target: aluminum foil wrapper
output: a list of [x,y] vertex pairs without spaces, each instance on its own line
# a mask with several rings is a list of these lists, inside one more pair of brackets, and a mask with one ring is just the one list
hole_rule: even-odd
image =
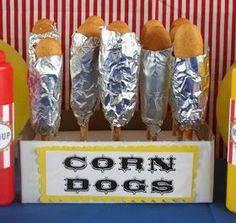
[[180,125],[181,129],[197,129],[201,124],[205,117],[206,108],[208,99],[209,83],[209,66],[208,55],[204,54],[199,56],[185,59],[183,59],[172,57],[172,80],[171,99],[173,111],[174,118]]
[[42,135],[52,135],[56,134],[59,128],[60,124],[61,102],[62,80],[62,56],[53,56],[49,57],[45,57],[39,58],[31,65],[29,71],[28,82],[30,93],[31,117],[31,121],[34,131]]
[[99,51],[100,39],[95,37],[87,37],[79,33],[75,32],[72,37],[71,57],[70,64],[71,77],[72,81],[71,98],[71,106],[74,114],[80,126],[88,126],[89,119],[94,112],[99,99],[98,92],[97,80],[98,76],[98,59]]
[[161,127],[166,116],[169,96],[170,84],[171,60],[171,49],[167,49],[162,51],[152,51],[142,49],[142,67],[140,75],[141,107],[141,114],[143,122],[147,125],[151,135],[156,135],[161,131]]
[[104,113],[106,118],[109,122],[112,128],[125,126],[131,119],[135,111],[137,99],[138,82],[141,47],[137,40],[136,41],[135,33],[130,33],[122,34],[110,31],[104,28],[101,35],[101,42],[99,56],[99,70],[100,74],[98,79],[99,89],[100,98],[103,106]]
[[30,33],[29,40],[28,54],[29,58],[29,68],[28,83],[30,95],[31,115],[31,123],[34,130],[38,133],[42,135],[52,135],[56,134],[59,128],[60,124],[61,103],[62,81],[62,56],[52,56],[48,57],[36,58],[35,51],[35,47],[41,39],[48,38],[53,38],[59,40],[59,35],[54,22],[53,27],[53,31],[42,34],[38,34]]

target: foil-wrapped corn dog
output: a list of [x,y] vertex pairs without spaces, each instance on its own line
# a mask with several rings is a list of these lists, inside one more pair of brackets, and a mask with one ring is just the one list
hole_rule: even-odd
[[158,133],[161,131],[161,127],[165,118],[167,110],[169,95],[171,63],[171,41],[168,33],[160,22],[151,20],[146,23],[142,32],[141,42],[143,46],[142,53],[142,67],[140,77],[141,103],[141,113],[143,122],[147,125],[147,139],[150,140],[156,141]]
[[85,23],[80,26],[77,31],[73,34],[72,39],[70,67],[72,83],[71,96],[71,107],[80,127],[80,138],[82,141],[87,140],[88,123],[91,116],[94,112],[99,98],[98,93],[97,79],[98,77],[98,57],[99,53],[100,39],[101,31],[99,26],[104,25],[104,21],[99,17],[95,16],[92,16],[87,19]]
[[141,48],[135,36],[135,33],[131,33],[127,25],[120,21],[116,21],[108,26],[108,29],[104,28],[101,35],[101,42],[99,56],[99,71],[100,73],[98,82],[99,84],[99,92],[105,116],[112,128],[112,139],[116,141],[120,141],[120,128],[126,125],[132,117],[135,111],[137,99],[138,83],[138,78]]
[[203,43],[201,35],[197,27],[189,23],[183,23],[177,30],[174,36],[174,56],[172,60],[172,78],[171,87],[172,104],[174,119],[178,126],[176,131],[178,140],[192,140],[193,131],[197,130],[204,120],[206,107],[207,106],[209,85],[209,72],[208,55],[203,54]]
[[54,135],[57,134],[60,124],[62,80],[62,53],[60,44],[58,40],[59,36],[54,23],[47,19],[42,19],[35,24],[29,38],[29,47],[28,51],[29,59],[29,68],[28,83],[30,94],[31,116],[31,124],[36,133],[40,134],[42,140],[49,140],[50,135]]

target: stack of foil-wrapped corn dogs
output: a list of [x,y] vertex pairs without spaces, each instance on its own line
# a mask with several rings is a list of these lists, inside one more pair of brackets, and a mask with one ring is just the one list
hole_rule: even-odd
[[[104,21],[99,16],[91,16],[73,33],[72,38],[70,64],[71,82],[71,107],[80,127],[80,141],[88,140],[89,119],[94,113],[99,102],[101,102],[105,117],[109,121],[112,132],[111,139],[115,141],[121,140],[121,128],[128,124],[135,112],[138,99],[139,87],[141,99],[141,117],[147,128],[147,140],[157,141],[160,132],[168,110],[168,102],[171,106],[173,121],[173,132],[179,140],[192,140],[193,132],[198,130],[204,119],[207,105],[209,85],[208,56],[204,52],[204,46],[201,34],[196,26],[192,24],[186,19],[182,18],[175,20],[171,26],[170,33],[166,30],[162,23],[156,20],[150,20],[144,25],[139,42],[136,36],[125,22],[115,21],[106,26]],[[49,136],[56,135],[60,125],[62,72],[62,53],[59,41],[59,35],[55,23],[47,19],[42,19],[35,24],[29,38],[29,74],[28,81],[30,93],[31,114],[31,122],[35,131],[41,135],[42,140],[49,140]]]

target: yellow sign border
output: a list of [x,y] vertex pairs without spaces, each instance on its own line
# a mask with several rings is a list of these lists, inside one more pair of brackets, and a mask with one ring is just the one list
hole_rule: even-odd
[[[111,146],[107,146],[57,146],[39,147],[37,148],[38,158],[38,163],[39,167],[38,170],[39,174],[40,194],[40,202],[44,203],[55,202],[87,202],[91,201],[100,202],[123,202],[121,203],[130,202],[148,203],[163,202],[192,202],[195,198],[196,195],[194,190],[196,186],[195,182],[197,175],[198,164],[199,156],[199,146],[192,146],[194,145],[184,146],[152,146],[154,145],[146,146],[142,145],[131,146],[133,145],[125,146],[117,146],[119,147]],[[73,151],[78,152],[78,151],[97,152],[109,152],[113,151],[120,152],[146,152],[150,153],[159,152],[165,153],[166,152],[190,152],[194,154],[193,166],[192,179],[192,190],[191,197],[182,198],[168,197],[149,197],[151,198],[143,197],[138,197],[116,196],[83,196],[79,195],[71,196],[72,195],[55,196],[47,195],[46,190],[46,162],[45,158],[48,151],[69,152]]]

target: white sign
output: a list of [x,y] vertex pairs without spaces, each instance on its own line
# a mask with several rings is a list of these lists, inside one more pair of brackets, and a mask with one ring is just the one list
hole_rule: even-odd
[[0,123],[0,150],[1,150],[7,147],[11,142],[12,135],[11,128],[7,125],[3,123]]
[[42,200],[49,199],[60,200],[72,198],[78,198],[87,196],[91,199],[96,198],[110,198],[119,197],[123,199],[130,198],[134,199],[139,198],[145,199],[150,198],[159,200],[166,199],[169,201],[179,199],[185,199],[192,200],[193,196],[194,162],[197,163],[196,158],[196,154],[192,151],[181,152],[173,150],[173,152],[154,151],[150,152],[133,152],[115,151],[113,147],[113,151],[82,151],[70,149],[69,151],[48,149],[43,148],[43,152],[39,152],[40,155],[39,164],[41,171],[41,176]]

